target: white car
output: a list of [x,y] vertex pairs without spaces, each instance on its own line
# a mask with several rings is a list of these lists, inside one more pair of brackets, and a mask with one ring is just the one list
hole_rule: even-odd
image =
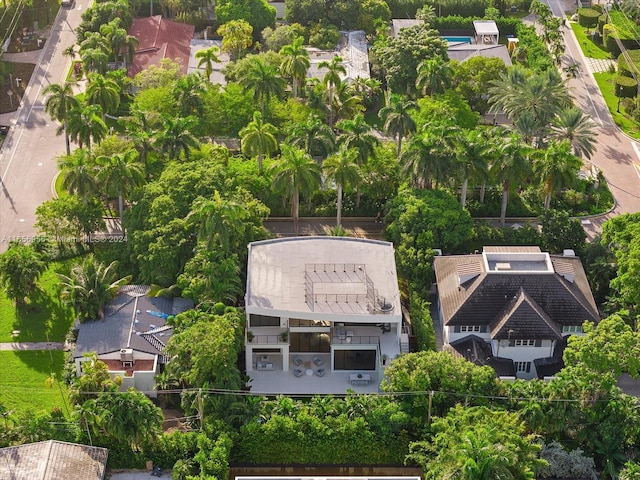
[[72,7],[75,1],[76,0],[61,0],[61,6],[64,7]]

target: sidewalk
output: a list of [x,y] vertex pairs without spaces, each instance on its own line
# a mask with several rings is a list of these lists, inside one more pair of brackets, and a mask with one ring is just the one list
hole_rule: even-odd
[[58,342],[14,342],[12,343],[0,343],[0,351],[25,351],[48,350],[64,350],[64,343]]

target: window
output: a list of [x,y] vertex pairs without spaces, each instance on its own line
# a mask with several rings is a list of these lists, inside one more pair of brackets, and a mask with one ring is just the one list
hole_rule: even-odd
[[460,331],[461,333],[470,332],[481,332],[481,326],[473,325],[462,325],[464,326],[460,326]]
[[334,350],[334,370],[376,370],[376,350]]
[[514,362],[516,369],[517,372],[523,372],[530,373],[531,366],[531,362]]
[[535,346],[535,340],[517,340],[516,338],[514,346]]
[[250,314],[250,327],[266,327],[271,326],[280,327],[280,318],[271,316],[264,315]]
[[562,333],[583,333],[583,330],[582,325],[563,325],[562,329]]

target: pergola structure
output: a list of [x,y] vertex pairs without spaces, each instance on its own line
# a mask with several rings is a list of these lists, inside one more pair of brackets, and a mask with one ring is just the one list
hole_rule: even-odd
[[496,23],[492,20],[474,20],[473,22],[474,26],[476,43],[481,44],[493,45],[498,44],[499,32]]

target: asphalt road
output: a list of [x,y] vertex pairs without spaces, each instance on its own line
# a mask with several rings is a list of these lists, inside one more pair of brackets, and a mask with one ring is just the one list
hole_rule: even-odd
[[91,0],[79,0],[71,10],[61,8],[53,23],[49,38],[41,51],[39,60],[23,97],[21,107],[18,111],[0,155],[0,252],[6,250],[9,241],[18,238],[31,239],[35,234],[35,208],[43,202],[52,198],[51,189],[52,181],[57,171],[56,157],[65,151],[63,136],[56,136],[57,125],[44,111],[44,98],[42,92],[50,83],[63,83],[71,61],[62,55],[62,51],[76,41],[74,30],[81,20],[81,14]]

